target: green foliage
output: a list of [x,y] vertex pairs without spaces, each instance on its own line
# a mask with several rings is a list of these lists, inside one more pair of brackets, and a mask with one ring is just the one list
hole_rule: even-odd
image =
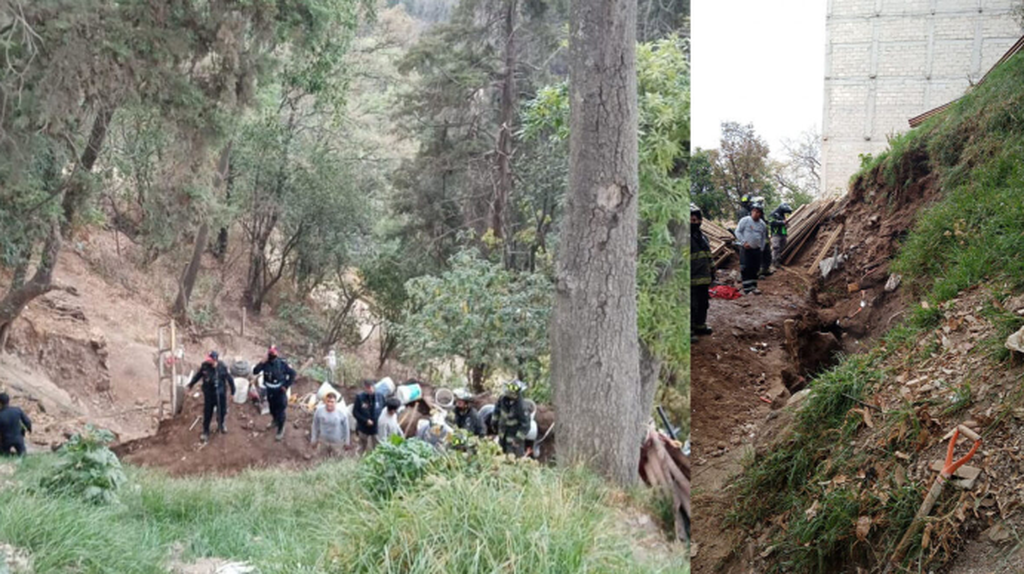
[[698,148],[691,157],[689,175],[691,181],[690,198],[702,211],[705,220],[729,220],[734,216],[729,196],[717,187],[714,175],[714,167],[718,159],[718,150],[703,150]]
[[109,504],[117,501],[117,491],[127,480],[117,456],[105,446],[114,440],[114,435],[109,431],[88,426],[85,432],[76,434],[61,447],[58,460],[49,473],[41,482],[41,486],[47,491],[57,494],[65,494],[79,497],[88,502],[98,504]]
[[360,486],[360,466],[353,461],[332,462],[299,472],[278,469],[245,472],[233,477],[172,478],[151,470],[128,468],[134,488],[123,490],[121,505],[96,506],[72,497],[54,497],[19,485],[32,483],[45,472],[53,455],[30,457],[18,468],[17,483],[0,490],[0,539],[31,553],[36,574],[57,574],[71,571],[165,574],[172,545],[183,545],[182,561],[191,562],[206,557],[248,561],[262,573],[434,574],[514,571],[523,574],[569,574],[595,572],[606,574],[680,574],[688,571],[684,557],[634,552],[630,535],[616,509],[623,497],[607,491],[603,483],[589,474],[523,464],[501,464],[486,472],[439,475],[414,483],[405,495],[379,501]]
[[547,328],[552,302],[552,285],[546,275],[508,272],[502,265],[480,258],[474,250],[466,250],[455,255],[449,262],[449,269],[438,276],[424,276],[413,279],[405,285],[409,298],[407,311],[400,325],[390,325],[399,335],[405,356],[426,366],[429,361],[459,357],[466,362],[467,368],[474,369],[484,366],[484,371],[502,370],[525,374],[528,381],[540,378],[541,357],[548,352]]
[[[855,182],[866,198],[892,203],[905,201],[909,189],[929,173],[938,175],[938,188],[943,191],[940,199],[920,212],[912,232],[907,238],[893,267],[894,271],[904,274],[904,282],[918,295],[930,294],[930,298],[939,303],[950,299],[966,288],[988,281],[1006,281],[1015,290],[1024,289],[1024,258],[1019,257],[1024,247],[1024,202],[1020,202],[1019,191],[1024,185],[1024,100],[1018,88],[1024,76],[1024,59],[1018,55],[1003,64],[980,85],[946,111],[905,135],[891,141],[889,150],[875,158],[857,177]],[[879,190],[876,181],[882,181],[886,186]]]
[[[404,161],[392,179],[396,190],[391,207],[401,220],[405,247],[441,266],[460,249],[468,245],[483,247],[476,239],[483,237],[491,225],[490,203],[495,191],[494,175],[497,138],[501,125],[507,34],[504,23],[509,3],[478,0],[462,0],[455,6],[449,21],[431,27],[399,62],[399,70],[409,79],[396,108],[401,134],[419,144],[415,157]],[[544,85],[565,74],[559,45],[567,4],[559,0],[540,0],[513,4],[516,101],[509,103],[514,111]],[[513,142],[512,172],[516,174],[515,193],[509,195],[504,217],[503,247],[510,267],[535,270],[534,255],[541,250],[556,203],[541,201],[547,178],[544,164],[530,158],[533,153]],[[524,230],[541,228],[533,237],[520,235]],[[535,163],[521,172],[520,161]]]
[[391,440],[380,444],[360,461],[359,479],[364,489],[379,500],[386,500],[396,493],[409,490],[437,466],[441,456],[436,449],[424,441],[393,436]]

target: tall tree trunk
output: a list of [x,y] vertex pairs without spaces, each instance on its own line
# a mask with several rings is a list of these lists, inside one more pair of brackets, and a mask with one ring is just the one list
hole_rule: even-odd
[[506,40],[504,49],[505,63],[501,101],[500,124],[497,142],[497,178],[492,208],[492,227],[495,238],[503,239],[505,235],[505,212],[513,183],[511,167],[511,157],[513,153],[513,128],[517,96],[515,79],[516,61],[515,31],[517,7],[517,0],[506,0],[505,30]]
[[[91,172],[105,141],[108,128],[114,114],[114,107],[98,110],[91,129],[89,138],[78,167],[85,173]],[[88,195],[88,189],[81,181],[68,186],[64,195],[62,203],[64,218],[61,231],[65,238],[69,237]]]
[[582,462],[617,483],[627,485],[637,482],[640,447],[649,407],[641,381],[636,302],[638,159],[638,121],[635,47],[637,2],[628,0],[574,0],[571,10],[570,51],[570,182],[556,272],[556,296],[552,327],[552,367],[556,405],[561,423],[559,434],[560,464],[567,467]]
[[[172,313],[177,321],[181,324],[187,324],[188,319],[187,312],[193,288],[198,275],[202,256],[207,246],[210,227],[209,221],[204,219],[199,229],[190,262],[186,268],[179,286],[179,290]],[[230,141],[222,150],[219,156],[217,168],[213,182],[215,189],[223,186],[227,180],[231,148]]]

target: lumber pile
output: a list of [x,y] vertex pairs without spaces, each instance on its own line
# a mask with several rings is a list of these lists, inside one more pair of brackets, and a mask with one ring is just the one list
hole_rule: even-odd
[[837,198],[819,200],[802,206],[793,213],[789,219],[788,228],[788,241],[786,247],[779,256],[785,266],[791,264],[809,242],[810,238],[815,235],[822,223],[834,212],[838,200]]
[[673,511],[676,535],[680,541],[689,541],[690,509],[690,485],[691,469],[689,459],[683,453],[681,444],[656,429],[653,424],[649,426],[647,436],[641,448],[640,474],[645,483],[654,488],[661,488],[673,501]]
[[718,223],[710,220],[705,220],[702,225],[701,229],[709,241],[713,261],[716,268],[733,253],[731,245],[735,240],[734,236],[724,227]]

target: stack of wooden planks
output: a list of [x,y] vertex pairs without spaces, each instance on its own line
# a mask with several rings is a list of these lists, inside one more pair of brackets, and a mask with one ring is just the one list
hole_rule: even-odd
[[733,235],[724,227],[718,223],[709,220],[705,220],[701,228],[706,237],[708,238],[711,249],[712,258],[716,267],[720,265],[734,252],[731,246],[735,239]]
[[654,488],[661,488],[669,498],[673,499],[673,509],[676,537],[682,541],[689,541],[690,509],[690,490],[691,470],[689,458],[683,454],[682,447],[679,442],[673,440],[665,434],[657,430],[652,423],[648,429],[647,436],[642,446],[640,464],[640,474],[645,483]]
[[788,226],[788,240],[786,248],[778,256],[784,265],[789,265],[799,255],[823,222],[834,212],[838,200],[837,198],[819,200],[800,207],[790,216]]

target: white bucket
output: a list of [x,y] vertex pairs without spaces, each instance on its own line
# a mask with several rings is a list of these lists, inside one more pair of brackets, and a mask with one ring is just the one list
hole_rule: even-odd
[[526,440],[533,441],[537,440],[538,432],[538,427],[536,421],[531,420],[530,425],[530,430],[526,437]]
[[395,384],[390,377],[385,377],[375,384],[375,392],[378,394],[382,394],[388,396],[395,392]]
[[454,394],[450,389],[440,388],[435,391],[434,399],[438,406],[444,409],[451,409],[454,405]]
[[249,384],[250,386],[249,379],[242,377],[234,377],[235,393],[233,396],[233,402],[237,404],[245,404],[248,400]]
[[328,393],[332,392],[340,398],[341,395],[330,383],[324,382],[320,387],[317,392],[316,396],[319,401],[323,401]]
[[404,405],[422,398],[422,387],[418,384],[409,384],[398,386],[395,392],[397,397],[402,403]]

